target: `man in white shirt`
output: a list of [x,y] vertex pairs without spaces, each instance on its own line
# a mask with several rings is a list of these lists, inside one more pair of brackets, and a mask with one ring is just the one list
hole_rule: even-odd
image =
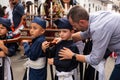
[[12,14],[13,9],[13,5],[11,1],[12,0],[9,0],[9,8],[8,6],[5,12],[5,16],[6,14],[7,18],[11,20],[11,23],[13,23]]

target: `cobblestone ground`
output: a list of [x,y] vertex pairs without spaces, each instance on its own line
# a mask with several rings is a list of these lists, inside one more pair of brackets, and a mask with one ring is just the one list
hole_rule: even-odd
[[[25,69],[23,65],[25,63],[26,59],[20,59],[21,55],[21,53],[24,53],[22,52],[18,52],[17,55],[16,55],[12,57],[11,58],[12,66],[14,78],[14,80],[22,80],[25,70]],[[114,59],[112,58],[108,58],[106,65],[105,71],[106,73],[106,80],[109,80],[109,77],[112,71],[114,63]],[[46,80],[51,80],[50,67],[49,65],[48,67],[48,79]]]

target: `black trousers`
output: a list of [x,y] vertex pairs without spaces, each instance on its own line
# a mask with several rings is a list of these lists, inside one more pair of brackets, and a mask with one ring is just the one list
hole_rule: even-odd
[[84,78],[84,80],[98,80],[98,76],[99,72],[98,71],[95,73],[96,70],[90,65],[89,64],[85,71]]
[[3,72],[4,68],[2,67],[0,67],[0,80],[4,80],[4,70]]

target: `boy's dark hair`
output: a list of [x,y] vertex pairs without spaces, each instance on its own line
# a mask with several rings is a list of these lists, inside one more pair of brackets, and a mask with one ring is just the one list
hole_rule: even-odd
[[1,17],[0,18],[0,24],[1,24],[6,27],[8,31],[11,31],[11,27],[10,29],[11,24],[10,19],[5,18]]
[[69,12],[67,15],[68,20],[70,16],[71,18],[74,22],[80,22],[78,21],[82,19],[85,20],[89,20],[89,15],[87,11],[83,8],[80,6],[74,6]]
[[60,18],[54,21],[54,22],[57,26],[58,29],[66,29],[73,30],[73,29],[72,25],[71,25],[66,17],[62,18]]

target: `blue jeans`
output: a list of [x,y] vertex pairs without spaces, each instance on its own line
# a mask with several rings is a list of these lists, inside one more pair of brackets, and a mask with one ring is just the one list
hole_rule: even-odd
[[115,65],[115,66],[111,75],[110,80],[120,80],[120,64],[119,64]]

